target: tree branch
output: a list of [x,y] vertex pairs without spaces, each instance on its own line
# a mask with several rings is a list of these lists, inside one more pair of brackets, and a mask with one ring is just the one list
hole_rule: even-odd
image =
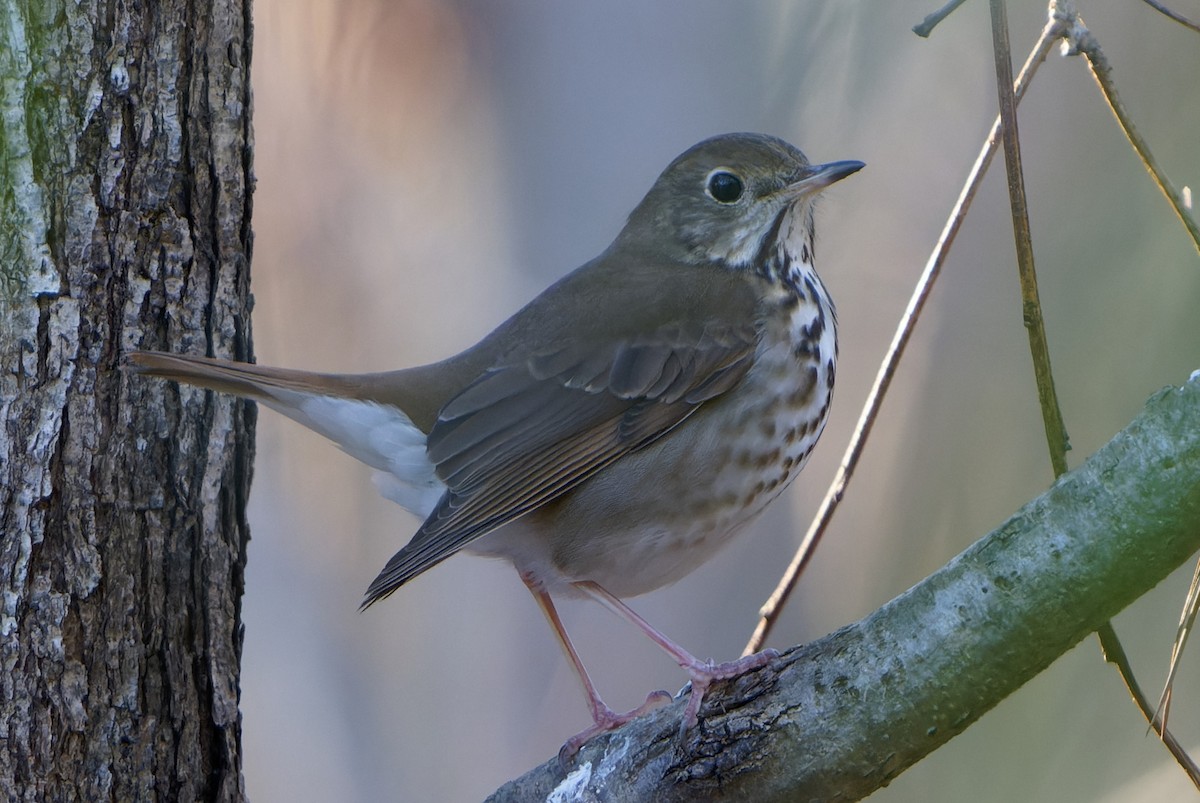
[[1200,546],[1200,375],[1183,386],[1160,391],[1132,423],[1084,463],[936,573],[859,622],[805,646],[793,649],[767,667],[709,691],[698,726],[681,741],[677,731],[682,700],[592,742],[564,769],[555,759],[497,790],[491,801],[543,800],[557,789],[588,800],[807,799],[857,799],[875,790],[957,734],[1170,573]]
[[[845,495],[904,352],[984,176],[998,147],[1002,120],[997,116],[967,177],[939,238],[919,278],[876,376],[837,472],[792,559],[773,591],[762,607],[759,622],[743,652],[746,656],[761,649],[800,577],[810,560]],[[1027,58],[1017,79],[1014,91],[1018,101],[1022,98],[1054,42],[1064,34],[1067,22],[1055,14],[1049,20]]]

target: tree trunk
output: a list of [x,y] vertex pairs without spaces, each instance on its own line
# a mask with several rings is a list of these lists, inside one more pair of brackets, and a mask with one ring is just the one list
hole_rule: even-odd
[[0,418],[0,784],[10,800],[242,800],[238,675],[241,652],[240,602],[248,532],[243,511],[251,477],[253,411],[233,399],[132,379],[119,370],[122,353],[142,346],[250,358],[248,273],[251,244],[250,11],[246,2],[117,4],[0,2]]

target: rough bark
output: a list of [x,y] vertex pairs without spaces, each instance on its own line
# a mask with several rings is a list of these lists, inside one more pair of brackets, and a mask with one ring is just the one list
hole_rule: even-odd
[[1152,398],[1144,412],[1102,449],[942,569],[862,621],[782,656],[768,667],[709,691],[699,725],[681,741],[677,730],[682,700],[591,743],[564,767],[555,759],[501,788],[489,800],[502,802],[553,799],[595,801],[652,800],[856,800],[871,793],[956,735],[1170,573],[1200,546],[1200,375],[1179,389],[1168,389]]
[[248,532],[243,510],[251,473],[253,412],[234,400],[129,378],[118,369],[122,353],[149,346],[250,358],[248,271],[251,244],[250,13],[246,0],[192,4],[176,0],[141,4],[0,0],[0,446],[0,786],[11,800],[243,800],[237,682],[241,650],[240,600]]

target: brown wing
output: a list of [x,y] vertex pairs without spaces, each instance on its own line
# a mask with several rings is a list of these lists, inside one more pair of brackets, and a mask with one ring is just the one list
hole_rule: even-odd
[[443,406],[428,437],[428,454],[449,490],[407,546],[395,555],[369,587],[364,606],[372,604],[476,538],[523,515],[570,490],[622,456],[647,445],[679,425],[705,402],[736,386],[752,364],[757,338],[754,326],[710,322],[690,330],[669,324],[645,337],[594,346],[573,342],[486,371]]

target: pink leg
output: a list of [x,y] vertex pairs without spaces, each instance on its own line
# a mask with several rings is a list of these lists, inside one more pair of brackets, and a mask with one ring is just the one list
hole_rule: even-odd
[[596,735],[616,728],[658,706],[671,700],[671,696],[665,691],[652,692],[641,706],[622,715],[612,711],[600,698],[581,660],[573,646],[558,615],[550,595],[523,572],[520,576],[531,592],[554,631],[568,659],[574,668],[588,698],[593,725],[568,740],[560,751],[560,759],[567,759],[574,755],[586,742]]
[[692,692],[681,722],[683,732],[696,724],[701,703],[706,692],[714,681],[730,679],[763,666],[780,655],[776,650],[770,649],[729,662],[716,664],[711,661],[701,661],[660,632],[619,599],[593,581],[574,582],[574,586],[622,618],[638,627],[653,641],[676,660],[690,677]]

